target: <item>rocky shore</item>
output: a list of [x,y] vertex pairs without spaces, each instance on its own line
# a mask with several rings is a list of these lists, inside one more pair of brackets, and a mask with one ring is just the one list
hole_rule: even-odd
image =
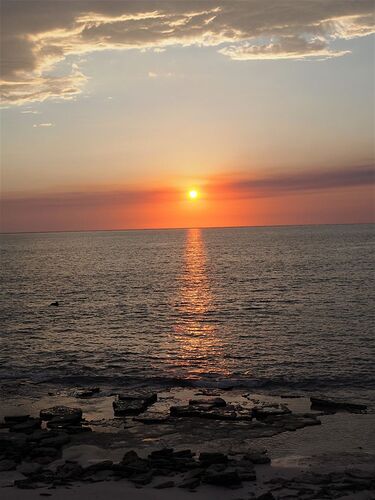
[[[359,419],[368,417],[365,405],[322,397],[281,397],[249,394],[239,390],[195,389],[174,388],[157,390],[142,388],[117,391],[104,390],[98,387],[85,387],[63,394],[49,394],[32,405],[30,409],[38,413],[24,412],[29,407],[25,402],[16,406],[13,412],[4,414],[0,432],[0,462],[1,498],[15,498],[11,491],[20,490],[17,498],[22,498],[22,491],[32,490],[41,495],[53,495],[57,490],[96,483],[124,483],[127,487],[154,491],[153,498],[165,498],[157,491],[174,491],[173,498],[183,498],[184,492],[204,492],[205,498],[216,497],[215,491],[225,492],[224,498],[273,500],[279,499],[375,498],[375,456],[359,449],[332,461],[332,455],[301,466],[284,467],[279,458],[274,459],[273,441],[279,436],[303,433],[302,441],[311,429],[324,425],[339,412],[343,419],[349,417]],[[54,403],[50,406],[43,406],[46,401]]]

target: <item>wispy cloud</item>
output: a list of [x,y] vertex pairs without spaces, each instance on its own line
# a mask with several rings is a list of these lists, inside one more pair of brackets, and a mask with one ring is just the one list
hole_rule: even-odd
[[[1,231],[47,230],[94,229],[116,227],[149,227],[177,225],[189,224],[189,219],[183,219],[187,214],[181,208],[181,201],[186,195],[174,187],[166,187],[161,189],[145,188],[125,188],[38,194],[15,193],[3,196],[0,202],[1,224]],[[294,220],[301,221],[298,215],[298,208],[302,200],[306,200],[305,205],[300,207],[306,214],[306,207],[309,203],[307,195],[331,200],[330,208],[322,208],[327,220],[332,221],[331,212],[336,214],[335,203],[339,192],[348,193],[345,188],[366,188],[364,200],[355,198],[355,218],[350,220],[369,220],[371,216],[371,191],[375,183],[375,174],[373,164],[353,167],[317,171],[289,172],[253,178],[243,177],[235,179],[229,178],[211,178],[202,183],[202,193],[205,200],[203,205],[205,212],[201,215],[216,225],[218,219],[209,214],[209,206],[216,206],[215,210],[222,208],[223,212],[220,217],[225,217],[225,207],[231,206],[232,201],[237,206],[247,207],[247,200],[253,208],[255,202],[268,206],[285,206],[284,198],[288,197],[288,206],[292,205],[297,212],[287,218],[275,219],[284,222]],[[322,221],[322,215],[320,211],[317,221]],[[248,219],[241,219],[245,223],[249,223]],[[301,222],[312,220],[308,217]],[[238,222],[238,213],[234,220]]]
[[214,182],[211,188],[213,192],[221,186],[227,191],[229,196],[233,196],[237,198],[251,198],[281,196],[287,194],[303,192],[307,192],[375,184],[375,168],[373,164],[369,164],[354,167],[325,170],[314,170],[287,172],[283,173],[271,174],[259,178],[243,178],[233,181],[223,181],[216,184]]
[[[213,199],[217,197],[223,198],[223,193],[226,197],[235,199],[283,196],[289,194],[362,186],[371,186],[375,184],[375,169],[373,164],[359,166],[326,170],[311,170],[299,172],[298,171],[270,174],[265,176],[252,178],[240,177],[234,180],[230,178],[209,178],[203,183],[206,196]],[[48,208],[67,206],[77,208],[110,205],[127,205],[169,202],[179,200],[181,195],[180,190],[173,187],[167,187],[160,189],[146,189],[128,188],[69,192],[34,195],[9,195],[3,197],[3,203],[8,204],[24,203],[31,207]],[[48,126],[51,124],[41,124],[40,126]]]
[[21,114],[32,114],[37,115],[35,114],[40,114],[40,112],[36,110],[23,110],[22,109]]
[[55,125],[52,123],[49,122],[45,123],[33,124],[33,128],[47,128],[52,127]]
[[55,67],[70,55],[78,61],[87,53],[102,50],[125,50],[132,49],[162,51],[172,46],[217,46],[220,53],[234,60],[291,59],[324,59],[346,55],[348,51],[335,49],[331,43],[338,39],[345,40],[369,35],[374,32],[373,0],[305,0],[301,3],[295,0],[217,0],[154,2],[117,1],[90,2],[78,0],[73,2],[23,1],[4,0],[2,9],[4,19],[2,41],[2,96],[4,103],[17,104],[54,98],[70,99],[80,93],[87,79],[77,68],[73,67],[71,74],[63,76],[54,74]]

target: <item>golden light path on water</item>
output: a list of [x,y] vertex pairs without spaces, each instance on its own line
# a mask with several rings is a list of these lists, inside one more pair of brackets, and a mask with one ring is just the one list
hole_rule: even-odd
[[213,305],[213,295],[207,268],[207,259],[205,245],[201,229],[197,228],[187,229],[183,269],[181,277],[178,301],[178,321],[175,327],[175,338],[178,342],[179,347],[178,362],[183,368],[190,367],[189,373],[191,377],[198,377],[202,373],[223,376],[228,373],[225,367],[225,361],[222,350],[222,344],[217,327],[212,317]]

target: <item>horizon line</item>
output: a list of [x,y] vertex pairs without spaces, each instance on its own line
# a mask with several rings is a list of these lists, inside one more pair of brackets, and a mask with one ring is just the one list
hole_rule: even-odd
[[65,233],[81,233],[104,232],[119,232],[142,231],[172,231],[177,230],[200,229],[216,229],[247,228],[263,228],[282,227],[329,226],[360,225],[374,225],[375,221],[370,222],[365,222],[321,223],[291,224],[276,224],[244,225],[222,226],[196,226],[174,227],[157,227],[153,228],[149,227],[139,228],[104,229],[88,229],[56,230],[34,231],[20,231],[12,232],[8,231],[4,232],[0,231],[0,236],[5,235],[30,234],[42,234]]

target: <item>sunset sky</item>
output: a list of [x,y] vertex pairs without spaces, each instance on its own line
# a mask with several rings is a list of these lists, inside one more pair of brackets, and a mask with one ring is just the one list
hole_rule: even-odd
[[[365,222],[374,221],[374,1],[366,0],[120,1],[2,0],[2,28],[1,81],[2,105],[1,142],[2,232],[98,229]],[[187,196],[190,190],[198,191],[195,200]]]

